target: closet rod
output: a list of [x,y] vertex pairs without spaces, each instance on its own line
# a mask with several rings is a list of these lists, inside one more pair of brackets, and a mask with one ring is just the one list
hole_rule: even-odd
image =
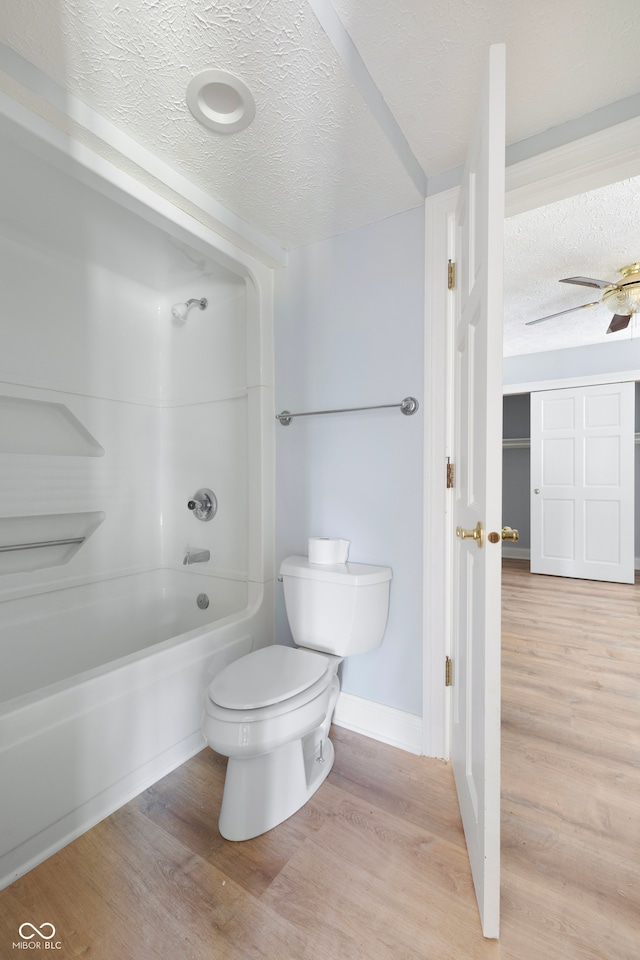
[[[530,447],[530,437],[525,437],[523,438],[503,438],[503,449],[524,449]],[[634,440],[635,444],[640,444],[640,433],[634,433]]]
[[21,544],[0,546],[0,553],[39,548],[46,547],[67,545],[84,543],[85,537],[77,537],[75,538],[69,538],[46,541],[25,543]]
[[362,411],[379,409],[396,408],[400,408],[401,412],[407,416],[412,415],[419,409],[419,402],[413,397],[406,397],[399,403],[335,409],[312,411],[300,413],[291,413],[285,410],[275,416],[282,425],[289,425],[292,419],[296,417],[312,416],[319,415]]

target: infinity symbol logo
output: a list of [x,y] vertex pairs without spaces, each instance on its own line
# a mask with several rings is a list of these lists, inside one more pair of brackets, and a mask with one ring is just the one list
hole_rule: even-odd
[[[19,929],[19,934],[22,939],[31,940],[36,934],[44,940],[51,940],[55,935],[56,931],[53,924],[46,922],[42,924],[39,928],[28,922],[24,922]],[[48,928],[52,931],[48,935],[44,933],[44,928]],[[34,932],[28,934],[23,932],[29,928]]]

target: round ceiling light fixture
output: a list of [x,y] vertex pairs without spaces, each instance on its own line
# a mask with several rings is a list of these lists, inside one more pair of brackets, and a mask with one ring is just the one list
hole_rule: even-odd
[[220,133],[230,133],[239,131],[250,124],[255,114],[255,103],[250,90],[243,81],[226,71],[210,68],[202,71],[192,78],[187,88],[186,101],[191,113],[200,123]]

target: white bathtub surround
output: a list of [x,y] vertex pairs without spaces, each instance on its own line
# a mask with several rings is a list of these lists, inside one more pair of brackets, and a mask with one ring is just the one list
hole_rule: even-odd
[[[0,322],[0,394],[3,413],[16,414],[15,429],[0,430],[0,530],[27,524],[29,539],[45,539],[47,525],[82,524],[86,539],[48,567],[40,561],[49,548],[24,549],[35,559],[28,572],[4,558],[0,574],[0,776],[4,797],[0,813],[0,884],[7,884],[203,747],[200,719],[205,688],[221,667],[252,649],[273,642],[273,404],[271,272],[77,144],[73,156],[53,148],[61,138],[36,139],[47,127],[13,104],[13,123],[0,118],[0,176],[10,186],[0,219],[0,279],[9,322]],[[211,522],[199,522],[186,504],[202,486],[214,490],[219,508]],[[191,309],[187,323],[172,322],[170,305],[205,297],[207,310]],[[183,566],[184,555],[197,550],[209,553],[209,561]],[[197,605],[200,593],[208,595],[206,610]]]
[[18,397],[0,396],[0,450],[6,453],[38,455],[79,456],[100,457],[104,455],[104,450],[65,405],[47,400],[29,400]]
[[[158,607],[149,608],[149,620],[155,617],[159,635],[176,630],[176,635],[65,680],[10,700],[0,708],[0,773],[4,787],[0,820],[0,888],[7,885],[190,757],[205,745],[199,728],[206,685],[224,666],[260,645],[270,634],[272,619],[270,591],[252,583],[248,604],[239,612],[185,631],[175,623],[157,623]],[[89,642],[100,618],[105,615],[105,601],[64,612],[50,619],[62,631],[66,621],[79,642]],[[137,618],[143,620],[140,596],[136,592],[106,601],[106,606],[114,611],[112,630],[122,629],[123,618],[135,627]],[[171,619],[183,604],[184,596],[173,597]],[[16,683],[29,684],[28,672],[21,671]],[[140,643],[140,633],[134,630],[128,637],[134,645]],[[52,605],[59,605],[58,594],[49,594]],[[157,587],[145,599],[157,598]],[[52,640],[43,629],[42,641]],[[107,633],[108,621],[103,621],[101,629]],[[86,622],[85,631],[80,630],[82,616]],[[226,585],[214,585],[224,593]],[[124,617],[129,605],[131,617]]]

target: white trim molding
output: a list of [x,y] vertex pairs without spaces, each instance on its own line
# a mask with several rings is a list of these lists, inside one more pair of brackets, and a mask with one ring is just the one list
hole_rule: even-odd
[[640,173],[640,116],[582,138],[506,168],[506,207],[505,216],[509,217],[556,201],[636,176]]
[[[521,548],[511,545],[503,544],[503,558],[527,561],[530,560],[530,548]],[[634,570],[640,570],[640,557],[635,557],[634,564]]]
[[357,88],[391,147],[402,164],[418,193],[420,198],[424,198],[427,192],[427,177],[394,115],[381,93],[331,0],[309,0],[310,5],[327,36],[332,43],[350,78]]
[[446,457],[451,454],[451,425],[448,413],[452,407],[450,364],[452,356],[448,341],[449,303],[451,295],[447,283],[447,261],[456,255],[453,248],[454,232],[453,226],[458,188],[426,198],[425,331],[424,504],[423,664],[423,750],[426,756],[449,759],[450,688],[445,687],[445,658],[450,652],[450,607],[447,599],[450,591],[451,491],[446,489]]
[[509,544],[502,543],[502,554],[504,559],[526,560],[526,561],[530,560],[530,548],[523,547],[519,547]]
[[534,381],[503,385],[503,395],[515,395],[542,391],[621,382],[640,382],[640,370],[634,369],[632,370],[592,375],[577,376],[564,379],[559,379],[540,381]]
[[418,716],[353,695],[340,692],[333,719],[333,724],[417,755],[422,755],[422,718]]

